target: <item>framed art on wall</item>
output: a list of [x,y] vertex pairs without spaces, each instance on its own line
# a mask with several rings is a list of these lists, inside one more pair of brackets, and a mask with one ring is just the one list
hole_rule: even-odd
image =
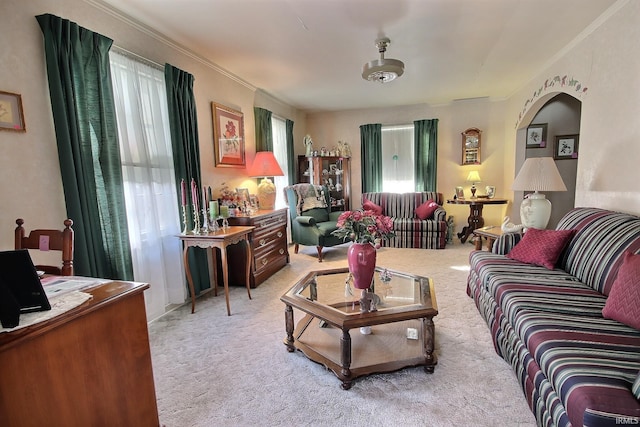
[[554,159],[558,160],[563,159],[578,159],[578,143],[579,135],[575,134],[576,135],[568,135],[556,136],[555,146],[554,153]]
[[547,129],[548,124],[532,124],[527,128],[526,143],[526,148],[542,148],[546,147]]
[[21,96],[22,95],[8,92],[0,91],[0,130],[6,130],[20,132],[26,132]]
[[214,145],[215,167],[246,167],[243,113],[216,103],[212,103],[212,109],[214,133]]

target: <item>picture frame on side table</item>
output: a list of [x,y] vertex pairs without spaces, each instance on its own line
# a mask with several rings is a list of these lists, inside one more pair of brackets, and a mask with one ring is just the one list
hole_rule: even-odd
[[578,133],[573,135],[562,135],[556,136],[555,140],[554,155],[554,159],[558,160],[567,159],[578,159],[578,145],[579,137]]
[[26,128],[25,123],[21,95],[15,93],[0,91],[0,130],[5,130],[19,132],[26,132]]
[[457,199],[464,199],[464,191],[463,187],[459,186],[458,185],[455,189],[455,195]]
[[526,148],[542,148],[546,147],[547,131],[548,124],[532,124],[527,127],[526,142]]
[[486,194],[489,199],[491,199],[495,197],[495,190],[496,190],[495,186],[486,186],[485,189]]
[[215,167],[246,167],[245,149],[244,128],[243,113],[212,101],[212,113],[214,133],[214,145]]

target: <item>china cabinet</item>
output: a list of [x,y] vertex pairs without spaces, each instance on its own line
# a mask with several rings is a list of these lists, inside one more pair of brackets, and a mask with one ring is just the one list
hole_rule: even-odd
[[329,188],[331,200],[331,211],[350,210],[350,158],[330,156],[312,156],[314,157],[298,156],[298,183],[311,183],[317,185],[325,185]]

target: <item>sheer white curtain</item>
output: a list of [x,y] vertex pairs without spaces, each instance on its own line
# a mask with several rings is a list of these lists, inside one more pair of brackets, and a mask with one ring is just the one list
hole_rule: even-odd
[[149,65],[112,51],[110,56],[122,165],[128,225],[131,244],[135,280],[150,283],[150,289],[144,292],[148,321],[165,313],[166,307],[171,304],[182,304],[186,299],[186,290],[180,244],[175,235],[180,233],[180,221],[177,203],[165,85],[163,71]]
[[273,147],[274,155],[283,172],[285,175],[281,177],[274,177],[274,183],[276,187],[276,199],[275,206],[277,209],[287,207],[283,189],[287,186],[289,181],[287,164],[288,165],[286,141],[286,121],[272,115],[272,125]]
[[382,165],[383,191],[399,193],[412,192],[415,190],[414,157],[414,125],[398,125],[396,126],[382,126]]

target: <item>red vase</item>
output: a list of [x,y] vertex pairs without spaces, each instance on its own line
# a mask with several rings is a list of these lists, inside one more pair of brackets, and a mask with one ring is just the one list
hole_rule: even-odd
[[376,250],[374,246],[368,243],[354,243],[348,248],[347,258],[349,270],[352,275],[354,283],[354,287],[358,289],[368,289],[371,285],[375,270],[376,260]]

